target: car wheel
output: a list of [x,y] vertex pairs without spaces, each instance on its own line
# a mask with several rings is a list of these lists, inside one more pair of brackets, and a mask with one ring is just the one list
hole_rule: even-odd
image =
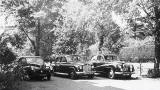
[[51,75],[47,75],[47,80],[51,80]]
[[33,77],[29,75],[29,80],[33,80],[34,78]]
[[53,67],[52,71],[52,75],[55,76],[56,75],[55,70]]
[[131,77],[131,75],[126,76],[127,79],[130,79]]
[[115,78],[115,72],[113,68],[111,68],[109,72],[108,78],[112,79]]
[[90,79],[93,79],[94,77],[94,75],[88,75],[89,80]]
[[77,76],[75,72],[75,71],[71,71],[69,75],[71,79],[75,80],[76,78],[77,80]]
[[24,74],[23,80],[29,80],[30,78],[28,74],[26,74],[25,76]]

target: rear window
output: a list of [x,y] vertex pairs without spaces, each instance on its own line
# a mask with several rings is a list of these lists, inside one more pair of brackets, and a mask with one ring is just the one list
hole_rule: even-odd
[[112,60],[111,61],[117,60],[117,56],[113,55],[104,55],[105,60],[110,60],[108,61]]

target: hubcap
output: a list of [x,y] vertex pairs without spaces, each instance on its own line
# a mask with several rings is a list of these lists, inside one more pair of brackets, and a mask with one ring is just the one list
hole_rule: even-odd
[[113,78],[114,74],[114,71],[111,69],[109,73],[109,77],[112,78]]
[[73,80],[74,76],[74,72],[71,72],[70,75],[70,76]]

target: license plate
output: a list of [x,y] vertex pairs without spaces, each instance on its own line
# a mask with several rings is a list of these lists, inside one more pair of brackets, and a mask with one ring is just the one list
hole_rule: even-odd
[[40,76],[46,76],[46,74],[40,74]]
[[128,74],[122,74],[125,76],[130,75]]

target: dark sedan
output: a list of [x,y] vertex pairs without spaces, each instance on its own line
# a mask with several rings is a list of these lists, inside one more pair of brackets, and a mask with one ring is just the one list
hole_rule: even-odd
[[61,55],[57,57],[55,62],[53,66],[53,70],[54,74],[63,74],[67,75],[72,79],[76,79],[80,76],[88,76],[88,78],[93,78],[94,76],[93,66],[82,60],[80,56],[76,55]]
[[118,76],[122,76],[124,77],[131,78],[131,75],[134,74],[134,69],[133,65],[127,63],[123,61],[120,61],[116,55],[112,54],[99,54],[94,56],[93,56],[90,62],[91,63],[92,63],[96,72],[96,73],[100,73],[106,75],[106,77],[107,77],[112,79]]

